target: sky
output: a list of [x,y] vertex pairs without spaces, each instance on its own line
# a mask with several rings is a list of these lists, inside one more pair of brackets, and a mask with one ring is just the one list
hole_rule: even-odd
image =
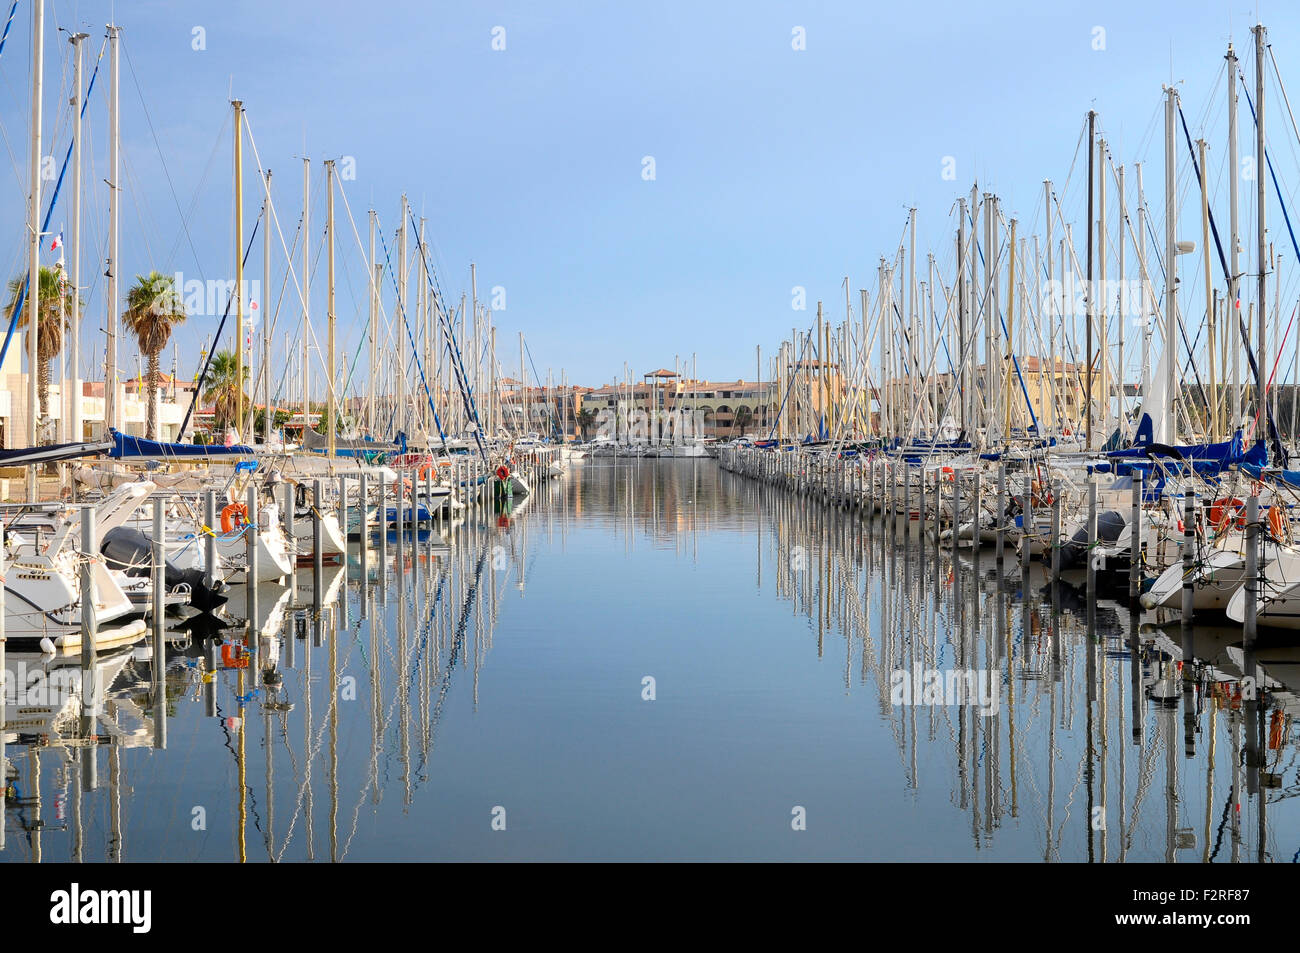
[[[1094,108],[1117,161],[1147,163],[1147,197],[1158,206],[1162,171],[1161,87],[1177,81],[1192,133],[1212,139],[1212,170],[1223,169],[1223,53],[1231,36],[1249,72],[1250,26],[1259,18],[1268,26],[1282,77],[1300,76],[1300,10],[1283,3],[678,3],[495,3],[107,2],[47,0],[44,147],[58,164],[69,141],[70,46],[55,27],[84,29],[92,63],[110,19],[122,26],[123,270],[226,279],[234,274],[230,98],[243,100],[259,166],[272,169],[273,199],[286,246],[293,242],[302,207],[302,155],[313,159],[312,248],[320,252],[324,219],[321,158],[334,158],[351,173],[337,197],[339,349],[353,362],[366,320],[365,212],[373,206],[391,246],[403,192],[427,226],[439,287],[453,306],[469,288],[471,262],[476,263],[479,297],[493,300],[502,373],[518,376],[518,332],[524,332],[535,371],[593,386],[694,358],[704,379],[753,379],[758,345],[766,360],[781,339],[811,323],[818,300],[839,321],[848,275],[856,316],[858,287],[874,290],[880,256],[894,257],[911,207],[917,207],[919,249],[951,258],[954,201],[975,183],[1001,195],[1005,213],[1041,227],[1042,180],[1071,183],[1062,206],[1081,211],[1082,165],[1071,172],[1086,111]],[[0,61],[0,209],[11,230],[0,251],[12,275],[24,268],[32,1],[22,0]],[[85,272],[97,276],[107,231],[107,57],[86,117]],[[271,263],[276,366],[292,366],[300,318],[293,290],[280,294],[286,256],[277,233]],[[83,374],[102,376],[104,287],[87,279]],[[176,334],[181,376],[191,376],[221,314],[194,314]],[[1295,136],[1275,103],[1269,137],[1284,181],[1299,182]],[[249,228],[260,206],[259,167],[246,140],[245,219]],[[324,255],[311,278],[316,332],[324,345]],[[53,217],[54,231],[67,226],[67,191]],[[261,237],[248,265],[254,278],[262,272]],[[806,288],[807,311],[791,307],[795,287]],[[123,346],[124,372],[134,372],[134,347]]]

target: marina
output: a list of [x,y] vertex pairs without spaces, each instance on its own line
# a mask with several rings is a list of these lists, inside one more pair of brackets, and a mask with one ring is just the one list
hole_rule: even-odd
[[[1247,872],[1300,859],[1300,246],[1295,231],[1300,136],[1287,85],[1300,71],[1300,25],[1290,11],[1257,10],[1248,23],[1155,22],[1146,11],[1044,11],[1015,24],[946,6],[934,19],[830,5],[797,24],[761,4],[741,20],[707,9],[698,30],[617,9],[377,8],[363,13],[200,6],[207,24],[55,0],[0,0],[0,137],[13,169],[0,187],[11,235],[0,341],[0,863],[58,926],[109,915],[115,864],[164,864],[128,910],[139,933],[154,889],[176,914],[171,865],[247,863],[252,890],[275,864],[841,862],[1018,865],[978,881],[957,905],[999,911],[1003,878],[1064,895],[1062,867],[1108,864],[1078,922],[1157,911],[1233,927],[1283,905],[1284,883],[1246,903]],[[1071,31],[1071,46],[1035,48],[1020,74],[968,76],[969,43],[1004,27],[1022,43]],[[416,910],[417,879],[389,889],[363,871],[328,885]],[[938,64],[897,73],[898,48],[865,57],[860,38],[880,26]],[[1177,864],[1234,864],[1232,878],[1175,880]],[[1167,78],[1131,45],[1171,39]],[[883,93],[876,67],[909,77],[906,94]],[[65,883],[61,864],[107,865]],[[1051,929],[1074,921],[1042,904]]]
[[[164,633],[164,666],[154,666],[150,642],[99,655],[95,670],[79,670],[76,656],[8,652],[10,680],[39,689],[71,669],[103,686],[94,721],[72,695],[63,709],[27,705],[5,752],[14,768],[5,860],[507,860],[995,859],[1034,862],[1282,862],[1295,850],[1293,711],[1298,649],[1276,645],[1245,655],[1231,626],[1196,626],[1193,642],[1129,609],[1126,595],[1087,600],[1083,581],[1050,584],[1044,567],[971,550],[940,548],[903,524],[747,479],[704,459],[585,463],[516,513],[484,505],[442,531],[390,540],[390,562],[354,551],[317,586],[311,570],[300,571],[294,588],[258,587],[257,641],[239,642],[241,606],[228,604],[231,626],[218,637],[183,627]],[[925,697],[930,672],[973,672],[968,697]],[[1239,687],[1251,663],[1268,704],[1252,712]],[[653,616],[625,612],[647,586],[662,596]],[[577,603],[563,583],[578,566],[587,595]],[[807,810],[807,838],[791,838],[794,807]],[[507,839],[492,827],[495,809],[504,807]],[[740,588],[748,598],[719,607],[721,595]],[[1092,809],[1102,804],[1108,824],[1094,827]],[[192,828],[198,806],[207,827]]]

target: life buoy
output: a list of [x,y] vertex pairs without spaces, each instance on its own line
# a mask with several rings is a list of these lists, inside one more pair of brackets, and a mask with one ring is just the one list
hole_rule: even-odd
[[[245,503],[232,502],[226,505],[221,511],[221,522],[223,533],[229,533],[248,524],[248,509]],[[238,522],[234,521],[238,516]]]
[[495,472],[498,479],[504,481],[510,477],[510,470],[504,463],[498,466]]
[[1244,527],[1244,521],[1243,509],[1246,501],[1238,497],[1230,497],[1226,496],[1212,501],[1208,509],[1209,522],[1215,527],[1217,533],[1227,528],[1235,520],[1235,525],[1239,528]]
[[1286,535],[1286,526],[1285,517],[1280,506],[1275,504],[1269,507],[1269,522],[1270,530],[1274,538],[1278,540],[1283,540]]

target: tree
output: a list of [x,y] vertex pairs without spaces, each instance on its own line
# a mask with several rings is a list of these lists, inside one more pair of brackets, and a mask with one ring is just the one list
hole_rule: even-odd
[[234,423],[241,391],[241,387],[237,376],[237,354],[233,351],[221,351],[214,354],[208,373],[203,399],[214,404],[214,429],[225,428]]
[[135,337],[148,364],[146,436],[152,440],[157,438],[157,397],[160,381],[159,356],[169,341],[173,328],[187,318],[183,303],[175,288],[173,278],[152,270],[147,276],[137,276],[135,283],[127,292],[127,308],[122,317],[126,327]]
[[741,405],[736,412],[733,424],[733,433],[738,430],[742,435],[745,429],[749,426],[753,418],[753,412],[747,405]]
[[[292,416],[288,411],[277,409],[272,416],[272,429],[279,429],[289,422]],[[263,433],[265,429],[266,413],[265,408],[258,408],[254,411],[253,428],[254,433]]]
[[[62,349],[64,332],[68,325],[68,319],[73,303],[73,290],[69,288],[63,268],[40,267],[38,275],[39,299],[38,335],[37,346],[38,366],[35,370],[38,383],[39,413],[42,420],[48,419],[49,363]],[[8,301],[5,307],[5,314],[11,316],[27,283],[27,275],[12,278],[8,283]],[[31,294],[24,297],[23,308],[17,323],[18,328],[26,328],[31,308]],[[31,435],[34,443],[36,435]]]
[[590,429],[597,421],[598,415],[593,409],[583,407],[578,413],[576,418],[578,425],[582,432],[585,440],[589,440]]

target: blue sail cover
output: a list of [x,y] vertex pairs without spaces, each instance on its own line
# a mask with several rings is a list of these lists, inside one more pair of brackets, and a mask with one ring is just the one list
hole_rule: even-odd
[[1131,448],[1111,451],[1106,454],[1110,459],[1137,459],[1149,456],[1173,456],[1200,463],[1218,463],[1225,466],[1245,461],[1262,464],[1267,463],[1267,450],[1263,440],[1258,441],[1249,451],[1245,450],[1241,429],[1237,430],[1229,441],[1194,445],[1178,445],[1168,446],[1140,439]]
[[[1231,466],[1265,466],[1269,460],[1265,440],[1257,440],[1249,450],[1245,449],[1241,431],[1237,429],[1232,439],[1222,442],[1195,445],[1173,446],[1151,443],[1108,453],[1107,457],[1115,461],[1113,468],[1116,475],[1125,475],[1136,469],[1147,470],[1151,465],[1142,463],[1146,458],[1165,457],[1176,461],[1169,469],[1175,470],[1185,467],[1200,475],[1214,475]],[[1108,465],[1102,464],[1095,467],[1096,472],[1107,472]]]
[[198,459],[254,455],[255,451],[252,447],[244,445],[223,446],[164,442],[125,435],[113,429],[109,429],[114,445],[108,455],[113,459],[132,458],[175,458]]
[[1296,488],[1300,488],[1300,471],[1294,470],[1283,470],[1275,471],[1265,474],[1262,466],[1250,463],[1242,463],[1240,467],[1241,471],[1256,479],[1269,479],[1278,480]]

